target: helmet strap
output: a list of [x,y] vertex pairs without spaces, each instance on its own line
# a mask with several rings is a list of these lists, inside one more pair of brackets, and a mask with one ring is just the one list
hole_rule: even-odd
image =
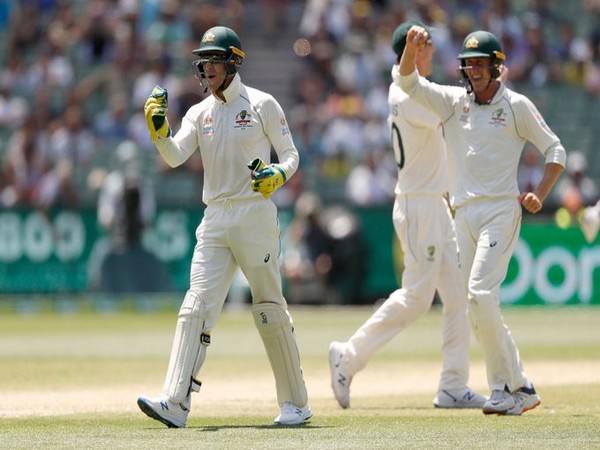
[[[485,105],[490,104],[494,97],[497,91],[497,89],[496,89],[491,97],[486,101],[481,101],[478,97],[476,93],[475,94],[475,103],[481,105]],[[492,78],[491,77],[485,89],[486,90],[489,88],[492,83],[496,81],[496,79]]]
[[461,67],[457,70],[459,76],[459,80],[469,94],[473,92],[473,88],[469,79],[461,63]]
[[201,85],[204,89],[203,93],[206,94],[209,88],[208,84],[205,77],[204,76],[199,79]]
[[217,90],[217,92],[223,92],[231,83],[232,78],[233,80],[234,74],[228,74],[220,86]]

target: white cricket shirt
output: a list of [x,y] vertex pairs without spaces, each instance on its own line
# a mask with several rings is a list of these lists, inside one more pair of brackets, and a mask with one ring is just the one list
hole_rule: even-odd
[[299,164],[299,155],[292,138],[288,124],[281,106],[271,95],[253,88],[244,86],[238,73],[224,92],[225,101],[211,95],[198,104],[191,107],[183,118],[180,130],[172,137],[164,139],[159,137],[155,144],[164,159],[171,167],[179,166],[189,158],[196,149],[200,149],[204,170],[203,200],[206,204],[230,199],[237,200],[262,197],[260,193],[252,191],[250,183],[250,171],[246,165],[257,157],[269,165],[271,146],[275,150],[281,166],[288,178],[292,176]]
[[394,64],[391,74],[394,81],[389,88],[388,100],[389,108],[388,123],[390,127],[392,139],[392,144],[399,170],[395,190],[396,195],[410,193],[445,194],[449,190],[447,173],[446,150],[440,119],[408,96],[398,85],[400,76],[398,66]]
[[420,104],[438,116],[442,123],[448,154],[451,201],[454,207],[459,207],[470,201],[480,198],[515,198],[519,196],[517,172],[521,154],[526,142],[531,142],[546,158],[546,162],[554,162],[565,166],[566,154],[559,139],[549,128],[535,106],[528,98],[509,89],[503,83],[489,104],[476,104],[474,94],[468,94],[463,87],[438,85],[419,76],[416,70],[411,74],[400,78],[400,87]]

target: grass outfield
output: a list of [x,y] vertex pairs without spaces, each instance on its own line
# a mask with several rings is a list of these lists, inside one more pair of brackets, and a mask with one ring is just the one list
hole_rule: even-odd
[[[187,429],[171,430],[141,414],[135,402],[138,394],[155,395],[160,391],[173,336],[176,312],[98,314],[89,311],[69,314],[45,313],[21,315],[3,311],[0,322],[0,448],[12,449],[51,448],[77,449],[110,448],[312,449],[325,448],[346,449],[437,448],[543,448],[580,449],[600,448],[600,308],[506,308],[503,313],[519,347],[527,371],[542,398],[542,406],[519,417],[484,416],[479,410],[448,411],[432,408],[440,367],[441,312],[436,308],[384,346],[352,383],[352,408],[341,410],[331,394],[326,347],[332,339],[345,340],[372,313],[372,308],[292,308],[314,418],[301,427],[278,427],[270,425],[278,412],[272,375],[249,310],[226,310],[213,333],[213,342],[200,378],[203,382],[202,392],[195,397]],[[475,341],[472,345],[471,387],[488,395],[481,353]]]

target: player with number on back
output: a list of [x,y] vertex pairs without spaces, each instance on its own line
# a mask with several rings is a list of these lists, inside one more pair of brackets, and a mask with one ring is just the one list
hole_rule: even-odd
[[[467,314],[466,295],[459,282],[459,264],[453,220],[445,197],[448,187],[445,147],[440,120],[409,97],[393,82],[389,90],[389,121],[398,170],[393,217],[393,223],[404,253],[404,270],[402,276],[402,288],[393,292],[368,320],[345,342],[331,342],[329,349],[332,388],[339,404],[344,408],[350,407],[350,384],[356,373],[364,368],[373,354],[383,345],[430,309],[437,288],[443,303],[443,366],[434,406],[442,408],[481,408],[486,398],[468,388],[470,329]],[[431,75],[434,46],[429,42],[418,52],[417,63],[420,73],[426,76]],[[415,22],[407,22],[397,27],[392,38],[392,46],[399,60],[404,48],[407,32]],[[397,82],[399,75],[398,64],[392,67],[392,78]]]
[[[197,242],[191,262],[190,285],[180,309],[173,344],[162,395],[157,398],[139,397],[138,404],[143,412],[170,427],[185,427],[191,404],[191,392],[199,392],[200,382],[195,379],[204,362],[214,326],[220,314],[235,272],[240,267],[249,282],[252,298],[251,311],[274,373],[278,402],[282,412],[274,419],[276,424],[293,425],[302,423],[313,415],[308,400],[291,318],[283,295],[279,264],[280,247],[277,208],[269,198],[298,168],[299,156],[281,107],[271,95],[242,84],[238,70],[245,56],[238,35],[229,28],[217,25],[204,33],[199,48],[192,52],[200,58],[192,63],[196,76],[211,95],[189,109],[182,121],[181,129],[173,137],[166,117],[168,104],[166,92],[157,86],[145,105],[145,113],[152,139],[164,160],[172,167],[180,166],[199,148],[204,166],[203,201],[206,205],[204,216],[196,231]],[[268,164],[272,146],[280,161],[276,164]]]
[[[475,31],[465,37],[458,59],[460,63],[459,73],[466,87],[440,85],[429,81],[420,75],[417,69],[419,55],[427,45],[430,33],[423,27],[415,26],[409,30],[404,52],[401,59],[399,85],[409,96],[437,116],[442,123],[448,150],[451,202],[455,210],[455,221],[460,253],[462,278],[469,302],[469,312],[474,332],[483,350],[491,395],[482,408],[485,414],[518,415],[539,405],[540,398],[524,370],[516,345],[500,311],[500,286],[506,275],[509,263],[518,241],[523,206],[529,213],[537,213],[565,166],[566,153],[558,137],[551,131],[534,105],[528,98],[509,89],[497,78],[505,59],[499,40],[488,31]],[[517,171],[522,151],[529,140],[545,157],[544,174],[531,192],[518,192]]]

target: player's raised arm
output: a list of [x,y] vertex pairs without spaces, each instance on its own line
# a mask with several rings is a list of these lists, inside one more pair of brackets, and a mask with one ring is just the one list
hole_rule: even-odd
[[400,73],[403,77],[409,75],[416,70],[417,56],[419,50],[425,47],[430,39],[429,33],[422,26],[414,25],[409,31],[407,35],[406,43],[400,63]]

